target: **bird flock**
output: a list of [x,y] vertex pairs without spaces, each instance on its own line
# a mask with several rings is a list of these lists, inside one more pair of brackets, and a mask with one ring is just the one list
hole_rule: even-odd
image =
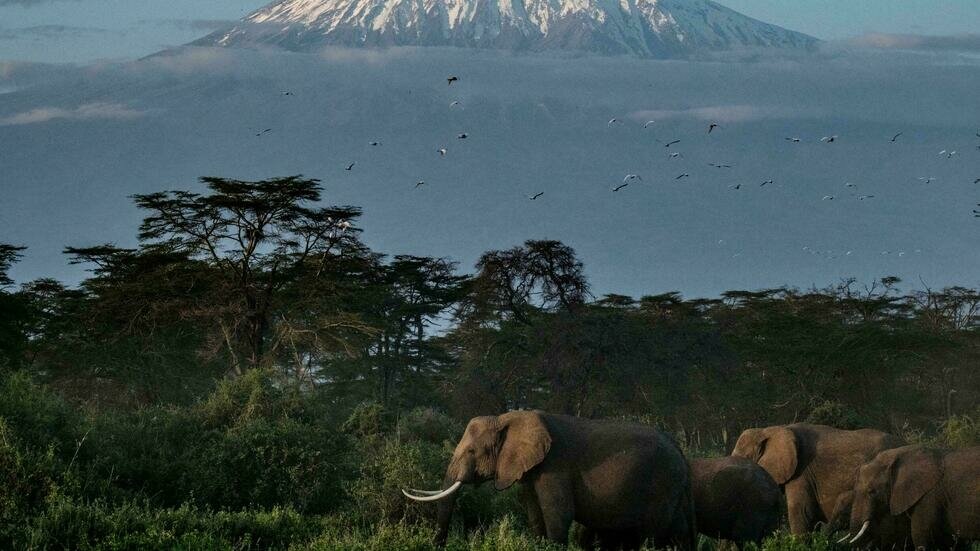
[[[673,138],[666,141],[655,139],[666,151],[666,157],[670,160],[684,159],[684,155],[678,148],[682,142],[682,138]],[[622,180],[609,189],[615,193],[621,192],[630,186],[644,182],[641,174],[627,173]],[[868,193],[856,193],[857,184],[845,182],[844,187],[848,189],[850,197],[863,201],[874,199],[876,195]],[[803,251],[813,255],[834,257],[851,255],[853,251],[836,253],[832,251],[820,251],[805,245]],[[708,122],[703,136],[707,139],[716,134],[725,130],[719,122]],[[612,117],[605,123],[608,128],[622,127],[633,123],[628,118]],[[827,146],[835,146],[842,136],[836,134],[827,134],[815,142]],[[951,160],[958,156],[958,151],[951,149],[941,149],[937,155],[947,160]],[[802,145],[809,140],[798,136],[787,136],[783,139],[789,143]],[[447,86],[452,89],[462,81],[456,74],[446,77]],[[905,131],[898,131],[889,137],[882,137],[891,143],[897,143],[905,135]],[[537,190],[525,196],[527,200],[536,201],[544,196],[546,192]],[[732,169],[734,164],[710,162],[706,164],[715,169]],[[440,157],[446,157],[450,151],[448,145],[442,145],[433,151]],[[692,177],[690,172],[682,171],[672,175],[674,182]],[[916,179],[924,184],[931,184],[938,179],[934,176],[921,176]],[[756,184],[761,188],[777,184],[773,178],[767,178]],[[657,128],[658,124],[656,120],[646,120],[641,125],[643,129]],[[462,109],[463,105],[460,100],[454,99],[449,104],[449,110]],[[742,190],[745,182],[729,184],[728,189],[735,192]],[[458,142],[470,138],[469,132],[460,132],[455,135]],[[834,201],[840,197],[832,193],[822,196],[821,201]],[[260,137],[273,132],[273,128],[266,128],[256,132],[255,136]],[[344,171],[350,172],[354,170],[356,162],[352,161],[345,165]],[[377,139],[367,142],[370,147],[380,147],[383,143]],[[413,185],[416,190],[425,186],[426,182],[422,178]],[[972,211],[975,218],[980,218],[980,203]],[[280,96],[293,96],[292,91],[281,91]],[[904,256],[906,251],[896,251],[897,256]],[[893,251],[882,251],[881,255],[890,255]],[[972,182],[980,186],[980,177]],[[980,129],[975,135],[980,140]],[[980,142],[976,148],[980,152]],[[922,252],[917,248],[916,253]]]

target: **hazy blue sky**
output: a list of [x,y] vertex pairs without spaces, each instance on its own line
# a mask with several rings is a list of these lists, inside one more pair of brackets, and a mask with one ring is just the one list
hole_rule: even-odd
[[[205,34],[224,21],[236,19],[267,2],[262,0],[60,0],[0,0],[0,60],[59,61],[85,61],[104,58],[132,58],[144,56],[168,46],[185,43]],[[941,35],[975,33],[980,25],[980,0],[726,0],[721,3],[753,17],[829,40],[843,39],[870,32]]]

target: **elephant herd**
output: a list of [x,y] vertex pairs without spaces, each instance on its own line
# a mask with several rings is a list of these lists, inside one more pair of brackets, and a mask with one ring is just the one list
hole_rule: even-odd
[[464,484],[492,481],[499,491],[519,482],[530,528],[536,535],[567,544],[573,521],[583,526],[577,537],[582,548],[631,549],[650,541],[659,546],[696,549],[697,533],[738,543],[761,541],[780,526],[784,498],[791,533],[800,534],[819,529],[848,533],[840,542],[883,549],[903,548],[948,549],[980,538],[980,447],[952,451],[905,445],[899,438],[872,429],[846,430],[805,423],[744,430],[729,457],[687,460],[671,436],[652,427],[622,422],[597,421],[536,411],[516,411],[497,416],[476,417],[469,422],[446,470],[443,489],[434,491],[406,490],[405,495],[413,500],[438,503],[437,544],[446,542],[458,489]]

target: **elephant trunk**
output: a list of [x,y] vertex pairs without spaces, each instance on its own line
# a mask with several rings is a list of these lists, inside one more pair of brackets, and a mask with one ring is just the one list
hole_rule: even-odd
[[[453,492],[437,502],[437,531],[435,539],[436,546],[444,546],[447,540],[458,492]],[[453,478],[447,472],[443,485],[444,489],[459,483],[458,481],[454,483]]]

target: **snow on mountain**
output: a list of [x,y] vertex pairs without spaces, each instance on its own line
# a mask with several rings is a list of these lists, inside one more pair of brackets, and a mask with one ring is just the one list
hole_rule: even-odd
[[708,0],[279,0],[245,17],[242,22],[198,40],[195,45],[232,47],[272,45],[295,51],[308,51],[331,45],[354,47],[421,46],[456,46],[520,51],[565,50],[655,58],[687,57],[709,52],[746,48],[811,49],[819,42],[815,38],[756,20]]

